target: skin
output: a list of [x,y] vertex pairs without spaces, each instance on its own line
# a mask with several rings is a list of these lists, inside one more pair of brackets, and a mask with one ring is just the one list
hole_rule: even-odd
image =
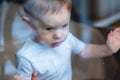
[[[17,75],[12,76],[14,77],[14,80],[25,80],[25,79]],[[32,79],[30,80],[37,80],[37,73],[35,71],[32,75]]]
[[113,31],[110,32],[107,37],[106,44],[101,45],[93,44],[86,44],[86,46],[83,50],[82,53],[78,54],[84,58],[95,58],[100,57],[98,58],[108,56],[115,54],[120,48],[120,40],[119,42],[120,38],[120,27],[119,27]]
[[[53,14],[49,14],[49,13],[45,15],[42,17],[43,23],[46,23],[45,25],[43,24],[42,25],[40,21],[35,22],[37,23],[37,24],[33,26],[29,18],[27,17],[23,17],[23,19],[36,33],[34,40],[46,46],[53,47],[53,48],[58,46],[65,40],[67,36],[69,31],[69,26],[70,14],[71,13],[67,12],[66,8],[63,8],[62,11],[56,14],[55,13]],[[120,28],[118,28],[113,31],[111,31],[108,35],[107,39],[106,44],[101,45],[93,44],[86,44],[85,48],[79,53],[79,56],[83,58],[92,58],[108,56],[113,54],[119,50],[120,48]],[[17,75],[14,75],[14,79],[17,80],[25,80],[25,79]],[[33,73],[34,74],[30,76],[32,76],[32,80],[37,80],[37,74]]]
[[[28,17],[23,17],[23,20],[28,24],[30,28],[32,28],[36,35],[35,35],[34,39],[35,41],[47,46],[52,47],[56,47],[60,45],[63,41],[65,41],[66,38],[68,34],[69,30],[69,24],[70,14],[66,9],[62,9],[59,13],[58,11],[58,14],[54,13],[53,14],[49,14],[49,12],[43,16],[39,18],[42,18],[42,24],[41,21],[37,20],[35,20],[35,24],[36,23],[35,25],[30,25],[33,24],[34,24]],[[62,20],[61,18],[62,16]]]

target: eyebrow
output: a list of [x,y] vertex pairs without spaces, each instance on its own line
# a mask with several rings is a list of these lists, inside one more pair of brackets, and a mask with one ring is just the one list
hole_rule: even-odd
[[[49,28],[50,27],[51,28],[55,28],[56,26],[44,25],[45,28]],[[68,22],[62,25],[63,26],[64,26],[70,23]]]

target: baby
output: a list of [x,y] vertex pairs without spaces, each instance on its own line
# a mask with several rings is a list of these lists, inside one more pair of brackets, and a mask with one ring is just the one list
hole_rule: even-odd
[[[33,31],[33,32],[26,41],[23,47],[18,51],[16,55],[17,65],[17,75],[15,75],[14,79],[17,80],[65,80],[72,80],[72,75],[71,58],[71,54],[75,54],[83,58],[91,58],[109,56],[113,54],[119,50],[120,48],[120,28],[115,29],[115,30],[110,32],[107,39],[106,44],[101,45],[95,44],[86,44],[80,40],[75,37],[70,31],[69,33],[69,25],[71,9],[71,4],[70,0],[28,0],[23,6],[24,11],[26,15],[22,17],[22,20],[25,21],[29,28],[30,27]],[[33,79],[34,77],[38,79]]]

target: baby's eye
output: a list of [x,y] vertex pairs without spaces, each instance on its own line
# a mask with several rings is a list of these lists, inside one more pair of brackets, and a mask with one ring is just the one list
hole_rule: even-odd
[[54,28],[46,28],[46,30],[50,30],[49,31],[53,29]]
[[68,23],[62,26],[63,28],[67,27]]

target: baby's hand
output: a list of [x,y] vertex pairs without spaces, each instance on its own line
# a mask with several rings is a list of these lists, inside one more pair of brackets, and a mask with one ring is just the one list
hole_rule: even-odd
[[25,79],[17,75],[15,75],[13,76],[14,80],[25,80]]
[[[25,79],[17,75],[14,75],[13,79],[14,77],[14,80],[25,80]],[[33,72],[32,77],[31,75],[32,79],[30,80],[37,80],[37,76],[38,77],[36,72]]]
[[32,80],[37,80],[37,76],[38,77],[36,72],[33,72],[32,76]]
[[112,52],[112,53],[116,53],[120,48],[120,27],[118,28],[117,28],[113,31],[111,31],[108,35],[106,43],[109,48]]

